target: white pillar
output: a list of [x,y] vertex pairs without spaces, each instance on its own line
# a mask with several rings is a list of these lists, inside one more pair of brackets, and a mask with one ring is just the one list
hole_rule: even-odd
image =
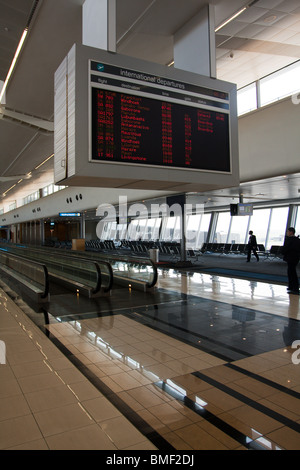
[[214,6],[210,5],[206,5],[202,10],[189,21],[178,31],[174,34],[174,67],[193,72],[210,77],[216,78],[215,30]]
[[82,9],[82,43],[85,45],[113,52],[116,52],[116,0],[85,0]]

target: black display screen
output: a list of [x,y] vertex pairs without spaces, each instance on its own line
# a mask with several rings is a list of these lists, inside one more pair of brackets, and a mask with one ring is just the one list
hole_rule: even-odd
[[92,87],[91,92],[92,108],[91,141],[92,161],[128,163],[224,172],[230,172],[229,114],[225,112],[206,109],[168,101]]

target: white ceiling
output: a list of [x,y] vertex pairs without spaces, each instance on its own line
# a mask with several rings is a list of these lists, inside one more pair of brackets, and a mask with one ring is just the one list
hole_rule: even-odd
[[[82,10],[83,0],[0,0],[0,80],[4,81],[23,30],[28,24],[29,32],[6,93],[6,108],[53,121],[53,77],[55,71],[73,44],[81,42]],[[236,19],[216,33],[217,78],[236,83],[239,88],[300,59],[300,0],[210,0],[215,7],[216,27],[241,8],[251,3],[250,7]],[[169,64],[173,58],[173,35],[206,4],[206,0],[131,0],[117,0],[117,52],[162,64]],[[53,153],[53,135],[14,121],[0,119],[0,195],[16,184],[2,199],[2,204],[25,196],[53,181],[53,157],[36,171],[36,166]],[[268,181],[251,183],[219,193],[215,198],[230,197],[243,193],[254,200],[290,199],[299,197],[300,180],[299,175],[290,175],[288,179],[284,176]],[[17,175],[22,175],[32,171],[32,178],[18,183]],[[1,181],[1,176],[16,175],[16,180]]]

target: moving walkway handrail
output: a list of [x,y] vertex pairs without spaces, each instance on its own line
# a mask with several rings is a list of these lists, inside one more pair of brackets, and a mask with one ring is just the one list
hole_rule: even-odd
[[[114,255],[109,255],[106,253],[97,252],[93,251],[84,251],[82,252],[78,252],[81,256],[86,257],[104,262],[104,257],[111,266],[114,273],[114,278],[118,277],[117,276],[117,272],[114,271],[113,267],[113,263],[118,261],[126,263],[130,263],[133,265],[138,263],[138,264],[146,266],[151,266],[153,271],[152,275],[152,279],[145,283],[146,288],[151,288],[156,285],[158,277],[158,272],[157,267],[154,262],[150,259],[146,258],[141,258],[124,256],[113,254]],[[45,248],[50,250],[54,250],[57,252],[61,253],[61,250],[53,248]],[[134,282],[134,279],[128,277],[128,282]],[[70,251],[67,252],[75,256],[75,252]],[[139,280],[140,283],[144,281]]]
[[[109,274],[109,281],[107,287],[103,288],[104,292],[108,292],[112,289],[113,283],[113,271],[111,265],[108,261],[102,260],[95,260],[87,258],[86,259],[87,262],[93,262],[98,265],[97,266],[95,270],[100,271],[101,279],[101,286],[102,288],[103,272],[100,266],[99,265],[99,261],[100,261],[102,265],[106,267]],[[47,252],[47,248],[43,247],[39,247],[28,245],[21,245],[25,248],[39,252],[43,253]],[[65,258],[69,258],[69,251],[65,253],[60,250],[49,249],[49,253],[53,253],[52,254],[56,253]],[[79,256],[79,252],[71,252],[72,254],[72,259],[76,259],[76,258],[81,261],[84,259],[84,256]],[[17,246],[19,245],[14,245]]]
[[[35,247],[35,248],[23,245],[16,245],[10,244],[0,249],[4,250],[9,253],[13,252],[14,255],[17,256],[15,251],[19,251],[24,258],[32,260],[34,258],[34,254],[42,256],[46,254],[46,252]],[[100,291],[102,284],[102,279],[101,270],[98,263],[94,260],[90,260],[79,257],[76,259],[81,262],[86,264],[93,265],[95,269],[96,275],[96,280],[95,285],[91,287],[91,293],[96,294]],[[67,254],[60,253],[60,258],[66,259],[70,262],[70,257],[67,256]],[[48,271],[51,276],[51,267],[49,270],[49,263],[53,264],[53,260],[48,260]],[[56,259],[57,266],[63,267],[65,266]],[[112,286],[112,280],[110,279],[108,287]],[[76,261],[75,256],[71,259]],[[45,261],[45,265],[47,266],[47,261]],[[28,254],[24,253],[28,250]],[[36,259],[35,262],[40,263]]]
[[99,265],[96,263],[94,263],[95,269],[96,267],[97,276],[97,280],[96,285],[95,287],[91,289],[92,294],[94,294],[98,293],[101,288],[102,281],[101,276],[101,271]]
[[[79,256],[75,256],[79,253],[72,253],[72,259],[77,259],[81,261],[85,261],[91,263],[93,263],[95,267],[98,274],[99,281],[97,281],[97,287],[93,293],[97,293],[102,286],[103,277],[103,273],[99,264],[96,260],[86,258]],[[109,281],[107,286],[102,288],[104,292],[108,292],[112,289],[113,283],[113,271],[110,263],[104,260],[101,260],[101,264],[107,268],[109,275]],[[43,253],[47,251],[42,247],[33,247],[29,245],[25,248]],[[61,249],[53,252],[51,248],[49,251],[51,254],[57,253],[65,258],[69,258],[69,253],[62,253]],[[100,281],[100,285],[98,285],[99,283]]]
[[[41,299],[47,298],[49,293],[49,275],[48,270],[45,264],[30,260],[30,264],[30,268],[35,267],[41,271],[42,271],[43,275],[44,282],[42,283],[38,282],[38,283],[39,285],[43,286],[43,290],[41,294]],[[29,261],[27,258],[5,251],[2,251],[0,247],[0,256],[5,256],[8,261],[11,259],[17,262],[17,265],[22,263],[26,265]],[[25,274],[20,267],[18,270],[6,263],[6,266],[17,272],[22,275],[34,282],[37,282],[36,279],[34,279],[28,275],[28,270]]]
[[[139,287],[142,283],[146,288],[153,288],[157,282],[158,276],[157,266],[149,259],[116,255],[109,255],[105,253],[90,251],[75,251],[69,250],[65,253],[64,250],[45,246],[38,247],[30,245],[15,245],[17,246],[30,249],[38,250],[45,253],[46,252],[53,254],[57,254],[60,256],[77,257],[95,261],[105,265],[110,273],[110,282],[105,291],[111,290],[113,284],[113,280],[118,279],[125,281],[133,287],[135,282]],[[132,276],[124,277],[114,264],[119,261],[133,265],[139,264],[142,266],[149,266],[152,270],[151,277],[153,278],[146,281],[141,279],[134,279]]]
[[146,284],[147,288],[151,288],[155,286],[157,282],[158,278],[158,272],[157,267],[153,261],[151,260],[150,259],[150,263],[153,269],[153,277],[152,282]]
[[[154,287],[157,282],[158,274],[157,266],[148,258],[140,258],[117,255],[109,255],[105,253],[90,251],[72,251],[72,250],[65,252],[61,249],[52,248],[41,246],[38,247],[30,245],[20,244],[9,244],[8,247],[33,250],[43,253],[59,254],[60,257],[64,256],[73,259],[77,257],[81,259],[92,260],[105,266],[109,273],[109,281],[108,286],[103,290],[106,292],[112,289],[113,281],[119,279],[121,283],[125,281],[133,287],[135,283],[138,286],[142,285],[149,289],[150,288]],[[150,277],[146,280],[141,277],[135,279],[133,272],[127,271],[127,277],[120,272],[116,265],[118,262],[128,264],[128,269],[137,265],[151,268],[151,279]]]

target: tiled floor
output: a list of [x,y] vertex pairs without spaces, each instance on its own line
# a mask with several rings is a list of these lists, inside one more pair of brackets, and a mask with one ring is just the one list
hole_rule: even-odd
[[300,338],[299,321],[299,297],[287,294],[285,286],[240,280],[198,273],[188,274],[172,270],[160,270],[157,288],[162,295],[156,304],[151,296],[131,306],[120,303],[119,308],[107,308],[105,302],[84,312],[77,299],[57,296],[55,305],[38,314],[22,300],[12,301],[4,285],[0,292],[0,338],[6,345],[6,364],[0,365],[0,449],[30,449],[181,450],[300,449],[300,368],[296,349],[291,349],[291,343]]

